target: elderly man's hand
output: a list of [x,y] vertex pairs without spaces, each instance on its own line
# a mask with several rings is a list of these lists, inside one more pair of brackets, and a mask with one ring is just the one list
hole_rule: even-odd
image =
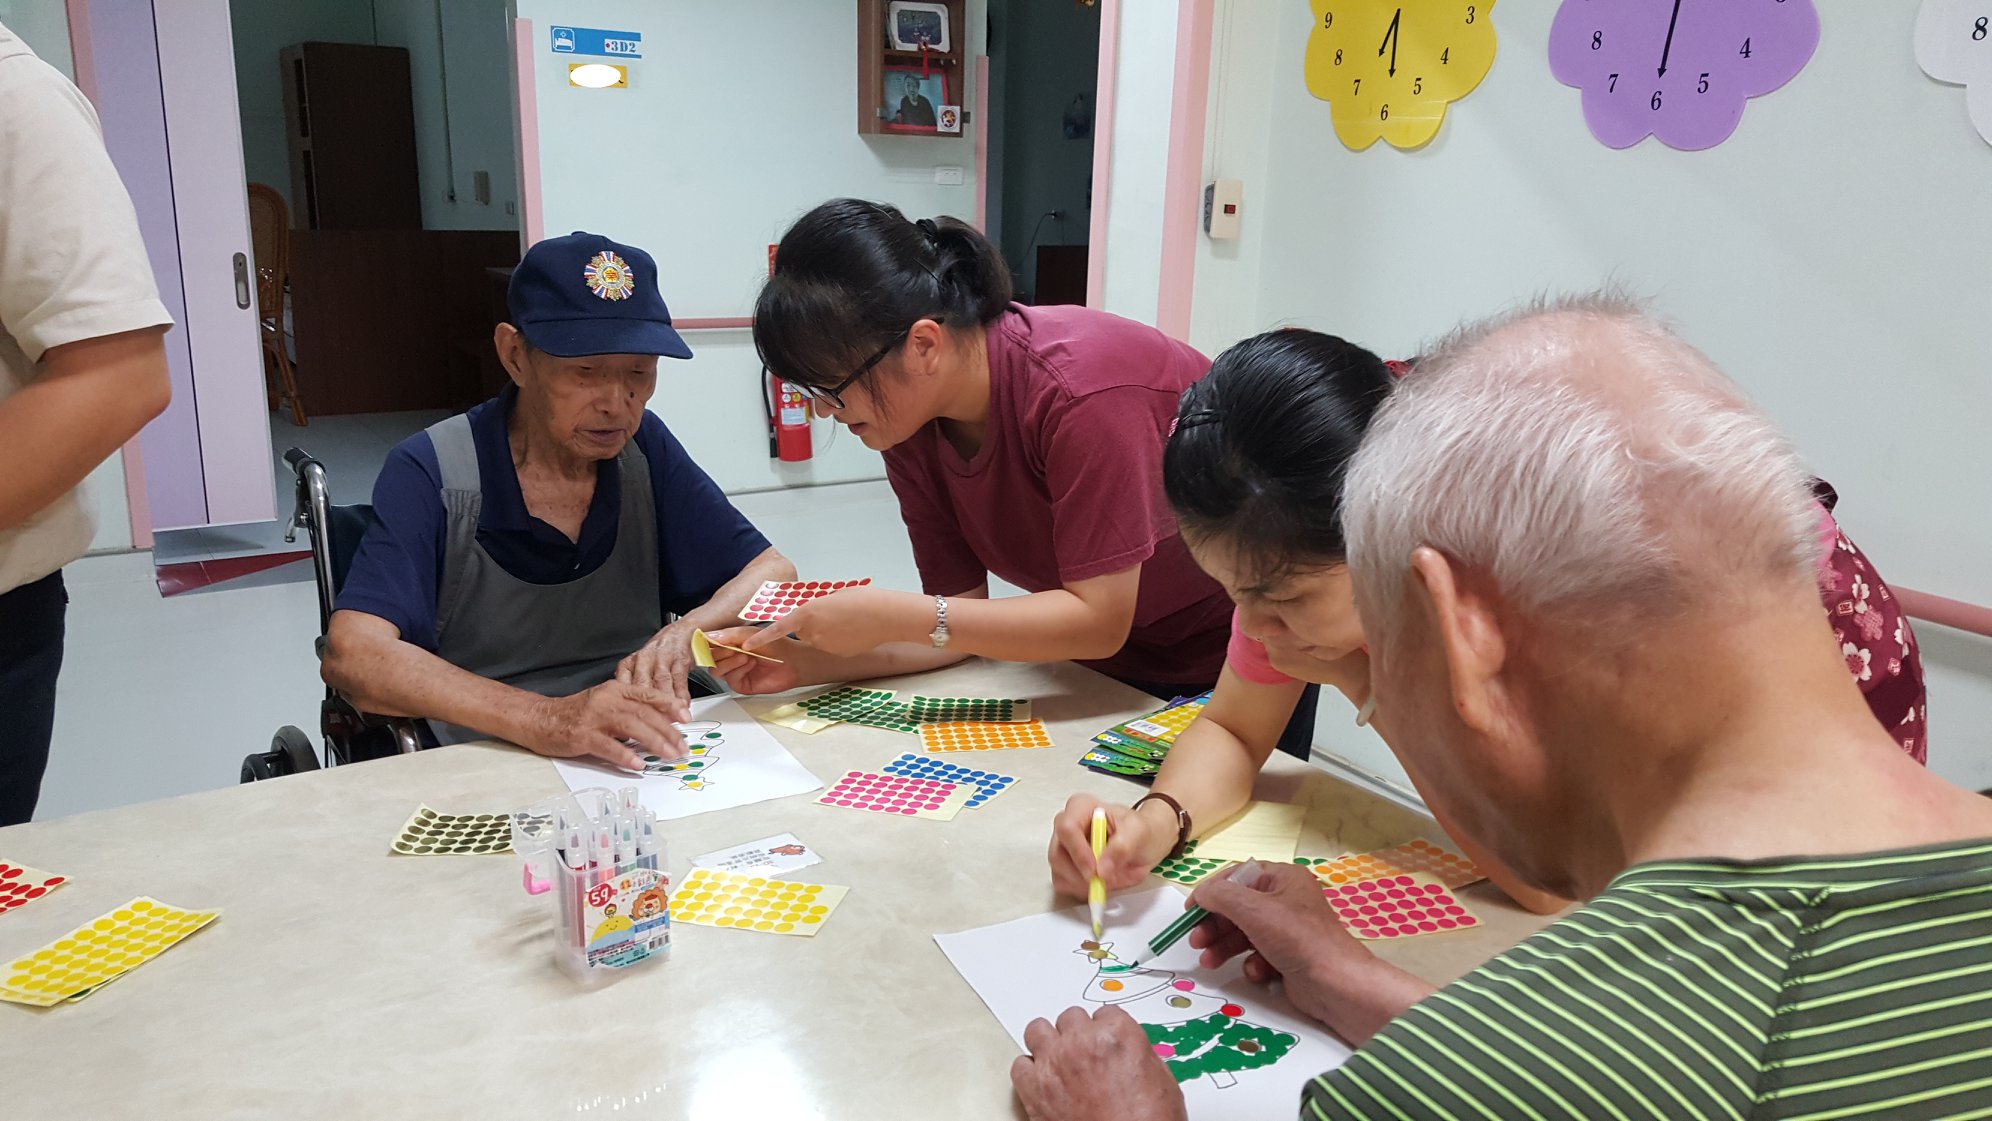
[[628,656],[619,665],[615,676],[618,681],[654,691],[666,698],[666,713],[672,721],[686,721],[690,715],[690,697],[687,678],[696,663],[689,645],[693,627],[683,622],[675,622],[663,628],[642,647]]
[[1035,1121],[1169,1121],[1188,1117],[1183,1096],[1166,1064],[1155,1054],[1141,1026],[1119,1006],[1108,1005],[1090,1017],[1083,1008],[1072,1007],[1059,1016],[1056,1026],[1038,1018],[1025,1029],[1024,1043],[1030,1053],[1015,1060],[1011,1069],[1012,1082],[1028,1116]]
[[847,587],[805,603],[741,644],[743,649],[761,651],[789,634],[815,649],[836,657],[858,656],[891,642],[923,640],[935,627],[936,606],[933,597],[870,586]]
[[665,710],[669,699],[653,690],[612,680],[580,693],[544,701],[537,722],[540,731],[525,746],[540,754],[555,757],[594,757],[631,771],[642,771],[641,750],[668,759],[685,756],[684,738]]
[[799,674],[797,661],[804,648],[792,640],[782,639],[763,652],[768,658],[777,658],[781,661],[771,661],[742,654],[721,647],[743,648],[763,628],[743,626],[710,633],[709,638],[718,645],[712,650],[716,664],[713,673],[734,692],[747,695],[757,695],[785,692],[804,683]]

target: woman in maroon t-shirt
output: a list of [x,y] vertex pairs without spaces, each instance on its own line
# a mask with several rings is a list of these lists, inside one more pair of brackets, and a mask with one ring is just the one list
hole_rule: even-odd
[[[923,593],[872,587],[849,588],[804,605],[771,629],[714,636],[784,658],[780,666],[732,655],[717,670],[737,691],[770,692],[814,682],[860,679],[937,668],[972,654],[1012,661],[1076,660],[1163,698],[1201,692],[1215,684],[1228,638],[1230,606],[1222,588],[1190,558],[1161,489],[1161,453],[1180,393],[1209,369],[1197,351],[1147,326],[1082,307],[1025,307],[1011,302],[1011,279],[998,251],[976,230],[951,217],[913,222],[889,206],[844,198],[817,206],[784,236],[756,309],[754,337],[763,362],[884,457],[920,570]],[[992,600],[987,595],[991,573],[1029,594]]]
[[[1354,700],[1368,696],[1368,664],[1346,566],[1339,512],[1343,473],[1400,367],[1342,339],[1312,331],[1282,329],[1239,342],[1218,357],[1209,375],[1186,393],[1165,456],[1166,491],[1200,562],[1226,585],[1238,605],[1227,663],[1210,703],[1177,740],[1148,795],[1133,806],[1106,806],[1113,835],[1098,865],[1111,890],[1134,885],[1179,844],[1224,821],[1244,805],[1279,727],[1309,681],[1336,686]],[[1890,591],[1828,513],[1833,495],[1821,485],[1819,585],[1841,652],[1876,717],[1912,758],[1924,760],[1924,691],[1915,638]],[[1056,818],[1048,855],[1056,888],[1083,897],[1094,864],[1088,830],[1096,799],[1076,794]],[[1558,910],[1568,902],[1520,885],[1467,838],[1447,831],[1516,900],[1537,911]]]

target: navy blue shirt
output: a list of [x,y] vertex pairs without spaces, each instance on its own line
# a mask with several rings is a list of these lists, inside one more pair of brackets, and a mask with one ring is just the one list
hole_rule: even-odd
[[[405,439],[389,453],[372,494],[375,518],[364,536],[335,603],[338,609],[364,612],[396,624],[403,639],[433,652],[439,647],[436,626],[446,533],[439,464],[432,441],[425,431]],[[577,542],[528,512],[512,461],[506,424],[517,390],[509,386],[500,396],[470,409],[468,416],[478,457],[483,498],[476,539],[494,561],[517,579],[546,586],[590,575],[608,559],[616,542],[620,510],[621,470],[614,459],[599,463],[595,492]],[[700,607],[770,544],[738,511],[654,413],[646,411],[634,439],[650,465],[658,534],[660,604],[665,612],[683,614]]]

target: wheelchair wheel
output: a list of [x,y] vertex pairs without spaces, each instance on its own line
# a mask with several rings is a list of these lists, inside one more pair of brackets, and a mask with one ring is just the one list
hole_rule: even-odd
[[271,753],[281,755],[287,765],[286,773],[300,773],[306,771],[320,769],[320,762],[306,733],[295,726],[283,726],[272,738]]

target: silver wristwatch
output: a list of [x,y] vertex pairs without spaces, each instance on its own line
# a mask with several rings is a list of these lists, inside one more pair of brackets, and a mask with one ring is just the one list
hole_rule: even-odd
[[939,648],[947,646],[951,638],[947,619],[948,611],[947,602],[945,596],[935,595],[935,600],[937,616],[935,629],[930,633],[929,637],[934,647]]

